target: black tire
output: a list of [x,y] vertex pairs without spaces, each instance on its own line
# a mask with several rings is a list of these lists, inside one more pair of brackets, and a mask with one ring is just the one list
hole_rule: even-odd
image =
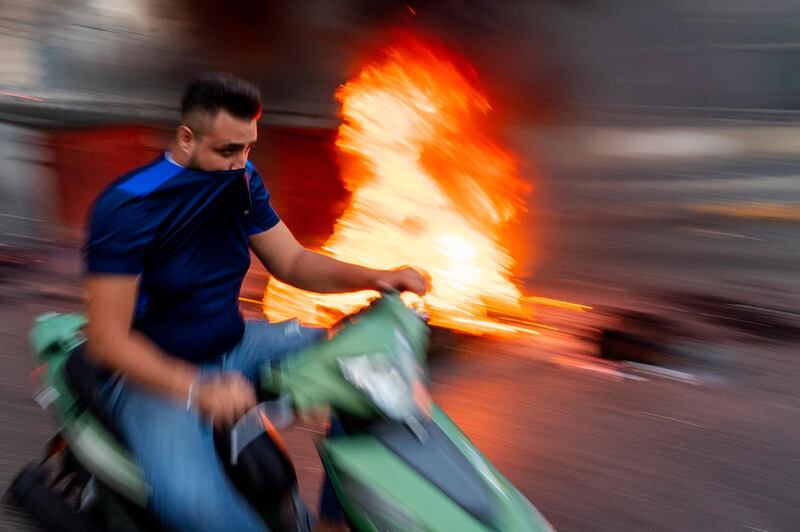
[[9,486],[8,493],[11,499],[15,504],[29,513],[48,531],[63,532],[101,532],[97,525],[86,517],[77,513],[45,483],[36,466],[29,465],[18,474]]

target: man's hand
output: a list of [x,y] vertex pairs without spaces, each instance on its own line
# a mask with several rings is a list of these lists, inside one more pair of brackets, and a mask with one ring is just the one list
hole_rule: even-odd
[[376,289],[383,291],[387,291],[396,290],[400,292],[407,291],[413,292],[421,296],[428,292],[429,288],[429,279],[413,268],[406,266],[392,270],[387,270],[379,272],[376,279]]
[[199,412],[205,417],[214,423],[215,427],[222,428],[231,426],[244,414],[251,408],[256,405],[256,397],[252,385],[239,373],[225,373],[218,377],[199,381],[194,403]]

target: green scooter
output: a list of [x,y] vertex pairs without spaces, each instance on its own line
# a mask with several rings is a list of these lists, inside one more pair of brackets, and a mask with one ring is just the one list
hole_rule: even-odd
[[[318,440],[316,448],[352,531],[545,531],[553,529],[531,503],[488,461],[439,407],[416,400],[425,384],[425,355],[431,329],[393,293],[376,299],[368,308],[343,320],[326,339],[277,364],[262,367],[261,403],[241,418],[230,430],[218,435],[217,448],[235,485],[258,510],[271,530],[304,531],[313,529],[312,518],[299,498],[295,472],[275,429],[290,424],[294,414],[307,415],[330,414],[344,427],[344,434],[331,434]],[[77,314],[48,314],[38,317],[30,338],[42,369],[38,375],[42,385],[36,401],[55,412],[64,427],[50,442],[43,460],[24,469],[8,489],[13,500],[32,514],[49,530],[157,530],[147,510],[148,486],[113,429],[113,420],[105,419],[96,390],[98,381],[82,352],[84,316]]]

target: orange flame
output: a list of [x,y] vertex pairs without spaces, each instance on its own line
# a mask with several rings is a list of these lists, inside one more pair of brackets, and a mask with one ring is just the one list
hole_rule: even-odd
[[[518,175],[515,156],[487,136],[488,100],[448,58],[415,43],[390,50],[385,61],[367,67],[338,90],[342,119],[336,144],[343,156],[343,181],[353,198],[320,252],[344,261],[382,269],[408,264],[424,269],[432,278],[432,291],[423,299],[432,324],[472,333],[537,333],[518,324],[528,319],[521,292],[511,279],[510,269],[514,261],[500,243],[500,231],[523,207],[522,197],[527,187]],[[264,299],[265,312],[272,321],[298,317],[301,321],[328,327],[341,316],[364,306],[376,293],[369,291],[347,294],[316,294],[299,290],[272,279]],[[418,302],[418,297],[406,293],[407,303]],[[511,324],[498,321],[498,317],[515,318]]]

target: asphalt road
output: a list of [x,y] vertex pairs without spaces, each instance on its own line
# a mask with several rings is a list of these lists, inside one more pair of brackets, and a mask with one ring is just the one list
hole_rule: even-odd
[[[563,362],[582,347],[563,334],[523,342],[497,341],[444,334],[437,336],[431,359],[434,397],[496,465],[524,492],[558,530],[797,530],[800,526],[800,407],[796,383],[800,383],[796,348],[784,344],[732,341],[717,345],[717,363],[699,385],[657,377],[638,382]],[[56,427],[50,417],[31,400],[32,388],[28,375],[32,365],[25,336],[33,315],[48,310],[70,310],[78,307],[77,266],[65,249],[34,271],[19,272],[6,280],[0,300],[0,466],[0,489],[4,489],[16,471],[39,454]],[[314,425],[291,429],[284,435],[297,463],[303,495],[314,504],[321,470],[312,445]],[[26,530],[25,520],[7,508],[0,514],[0,530]],[[256,290],[261,283],[256,271],[248,280],[247,290]]]

